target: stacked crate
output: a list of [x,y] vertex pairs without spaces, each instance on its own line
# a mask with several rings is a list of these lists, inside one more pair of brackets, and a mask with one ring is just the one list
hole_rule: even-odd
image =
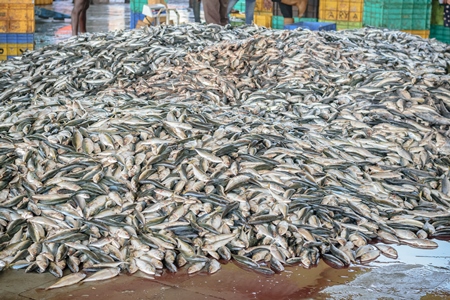
[[362,28],[363,26],[364,0],[321,0],[319,8],[319,22],[332,22],[336,23],[337,30]]
[[238,26],[245,25],[245,0],[239,0],[233,7],[234,10],[239,11],[236,13],[231,13],[229,17],[230,17],[229,21],[232,26]]
[[449,27],[445,27],[443,26],[443,22],[444,6],[439,4],[439,0],[433,0],[432,5],[431,21],[430,32],[430,38],[435,38],[440,41],[450,44],[450,29]]
[[[254,24],[255,24],[259,26],[263,26],[267,28],[271,28],[272,26],[272,19],[273,15],[272,8],[266,9],[264,6],[264,0],[256,0],[255,10],[254,15]],[[244,2],[244,12],[245,10],[245,0]]]
[[[264,8],[264,0],[256,0],[255,6],[254,17],[253,21],[256,25],[265,27],[270,28],[272,24],[272,8],[268,9]],[[237,19],[244,20],[245,25],[245,0],[239,0],[232,9],[239,11],[239,13],[230,14],[233,19]],[[242,22],[239,23],[242,24]]]
[[[293,14],[295,23],[300,22],[315,22],[318,20],[319,4],[319,0],[309,0],[308,3],[307,8],[304,15],[300,18],[295,16],[298,16],[298,10],[296,6],[293,6]],[[273,9],[272,28],[277,29],[284,29],[284,20],[278,3],[274,2],[273,5]]]
[[51,5],[53,2],[53,0],[35,0],[35,5]]
[[0,0],[0,60],[5,60],[12,57],[20,55],[27,50],[33,50],[34,46],[34,32],[35,28],[34,9],[34,5],[33,0]]
[[428,39],[430,32],[431,6],[431,0],[365,0],[364,5],[364,25],[403,31],[421,36]]

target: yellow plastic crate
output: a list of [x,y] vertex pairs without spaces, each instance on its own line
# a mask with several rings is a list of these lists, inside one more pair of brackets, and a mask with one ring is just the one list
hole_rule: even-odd
[[272,20],[272,15],[259,15],[255,14],[254,17],[254,24],[259,26],[263,26],[267,28],[271,28]]
[[238,19],[245,19],[245,14],[237,13],[231,13],[230,16],[231,17],[237,18]]
[[7,56],[7,44],[0,44],[0,60],[6,60]]
[[7,44],[7,55],[10,56],[17,56],[21,55],[28,50],[33,50],[34,45],[32,44]]
[[33,4],[34,2],[34,0],[0,0],[0,4]]
[[272,12],[273,6],[272,6],[268,9],[267,10],[264,6],[264,0],[256,0],[255,8],[255,12]]
[[3,3],[0,3],[0,33],[33,33],[35,30],[34,7],[34,4],[26,3],[11,3],[7,4]]
[[51,5],[53,2],[53,0],[35,0],[35,5]]
[[362,22],[363,18],[364,0],[321,0],[319,4],[319,19],[330,21],[341,21],[358,22]]
[[34,33],[35,29],[35,23],[34,19],[32,20],[0,20],[0,33]]
[[417,35],[423,38],[429,38],[430,34],[430,30],[401,30],[401,31],[412,34],[413,35]]

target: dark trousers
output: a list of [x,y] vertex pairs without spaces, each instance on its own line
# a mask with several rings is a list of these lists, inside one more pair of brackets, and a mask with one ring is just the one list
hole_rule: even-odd
[[293,13],[292,6],[281,3],[281,0],[273,0],[273,2],[277,2],[279,4],[280,10],[284,18],[293,18]]

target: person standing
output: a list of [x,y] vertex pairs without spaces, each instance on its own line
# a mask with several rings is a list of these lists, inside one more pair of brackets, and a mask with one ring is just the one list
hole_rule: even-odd
[[227,25],[228,23],[227,11],[228,5],[228,0],[203,0],[203,5],[205,20],[207,24],[217,24],[223,26]]
[[86,19],[87,21],[86,13],[88,9],[90,4],[90,0],[74,0],[74,4],[71,15],[72,35],[73,36],[78,35],[78,33],[85,33],[87,32],[86,27]]
[[[251,25],[253,21],[254,17],[254,13],[256,2],[256,0],[245,0],[245,20],[246,24]],[[229,0],[227,12],[227,15],[229,15],[234,7],[238,1],[239,0]]]
[[199,23],[201,22],[200,15],[200,5],[201,1],[199,0],[193,0],[193,4],[194,20],[195,22]]

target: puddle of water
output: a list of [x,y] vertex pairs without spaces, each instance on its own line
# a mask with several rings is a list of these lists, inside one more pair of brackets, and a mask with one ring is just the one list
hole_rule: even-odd
[[405,245],[389,245],[396,249],[398,253],[398,258],[395,260],[385,257],[381,255],[376,261],[370,264],[372,266],[379,266],[386,265],[386,263],[402,263],[414,265],[418,265],[440,267],[446,268],[450,270],[450,241],[442,240],[432,240],[438,243],[438,248],[434,249],[419,249],[415,248]]

